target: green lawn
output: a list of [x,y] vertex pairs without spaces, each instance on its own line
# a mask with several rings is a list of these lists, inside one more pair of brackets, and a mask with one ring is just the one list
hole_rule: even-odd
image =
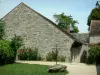
[[10,65],[5,65],[1,67],[0,68],[0,75],[66,75],[66,72],[53,73],[49,73],[47,72],[48,68],[48,66],[41,65],[31,64],[8,64]]

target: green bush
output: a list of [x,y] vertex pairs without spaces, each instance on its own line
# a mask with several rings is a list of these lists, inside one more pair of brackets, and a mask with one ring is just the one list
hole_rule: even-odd
[[38,53],[38,49],[36,47],[33,51],[31,48],[27,48],[23,50],[18,50],[18,58],[21,60],[40,60],[41,58]]
[[47,61],[56,61],[57,60],[58,61],[65,62],[65,59],[66,57],[62,55],[61,56],[57,56],[56,52],[52,51],[52,52],[47,53],[46,58]]
[[56,61],[57,57],[57,56],[56,52],[52,51],[52,52],[47,53],[46,58],[47,61]]
[[23,45],[23,39],[19,36],[14,35],[14,36],[11,40],[11,47],[14,52],[14,59],[16,57],[16,53],[19,48]]
[[58,61],[65,62],[66,56],[65,56],[62,55],[58,57]]
[[52,55],[52,53],[50,51],[48,54],[47,52],[46,59],[48,61],[52,61],[53,60]]
[[11,49],[10,44],[12,44],[8,41],[6,40],[0,40],[0,65],[9,64],[14,62],[14,51]]
[[95,45],[97,46],[92,46],[89,50],[89,52],[88,50],[89,55],[87,59],[87,63],[90,64],[91,64],[95,63],[100,64],[100,46],[99,46]]

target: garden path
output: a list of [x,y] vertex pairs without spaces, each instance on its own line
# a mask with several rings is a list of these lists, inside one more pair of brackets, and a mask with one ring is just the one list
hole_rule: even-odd
[[[69,74],[66,75],[97,75],[96,66],[94,65],[88,65],[81,63],[68,63],[58,62],[58,64],[62,64],[67,66],[67,71],[68,69]],[[56,64],[56,62],[52,62],[38,61],[15,61],[18,63],[23,63],[34,64],[47,65],[52,65]]]

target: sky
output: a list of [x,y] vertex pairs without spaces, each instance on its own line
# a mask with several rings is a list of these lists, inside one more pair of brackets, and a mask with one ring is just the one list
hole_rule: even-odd
[[97,0],[0,0],[0,18],[1,18],[7,14],[9,12],[20,3],[22,2],[29,6],[30,7],[46,17],[51,20],[55,22],[55,20],[53,16],[55,14],[61,14],[63,11],[65,14],[66,15],[71,15],[73,18],[74,19],[78,21],[80,23],[75,26],[78,26],[80,33],[86,33],[88,32],[87,19],[91,11],[95,6]]

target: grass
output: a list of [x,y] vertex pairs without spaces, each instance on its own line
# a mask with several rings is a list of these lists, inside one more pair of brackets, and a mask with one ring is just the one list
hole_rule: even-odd
[[51,73],[48,73],[47,70],[48,70],[48,66],[43,65],[29,64],[19,64],[15,63],[17,64],[11,64],[5,65],[1,67],[0,68],[0,75],[66,75],[67,72]]

